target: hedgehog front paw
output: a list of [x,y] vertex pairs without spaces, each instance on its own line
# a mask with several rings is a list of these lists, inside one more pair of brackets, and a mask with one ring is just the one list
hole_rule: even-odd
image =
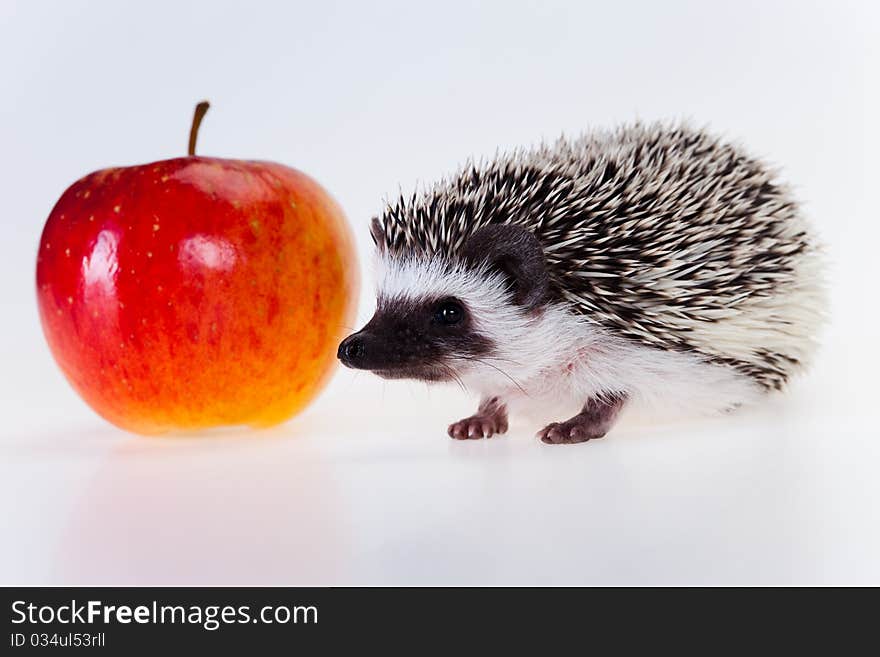
[[578,415],[567,421],[550,423],[536,434],[545,444],[573,444],[601,438],[608,432],[606,428],[593,426]]
[[504,434],[508,428],[508,423],[506,407],[503,401],[498,397],[492,397],[483,399],[476,414],[472,416],[451,424],[448,429],[449,436],[459,440],[488,438],[496,434]]
[[506,432],[508,427],[506,418],[501,418],[495,415],[487,415],[477,414],[461,420],[450,425],[448,429],[449,436],[458,440],[489,438],[496,434],[502,434]]
[[625,395],[610,395],[605,398],[593,398],[588,400],[579,414],[564,422],[551,423],[536,434],[546,444],[569,444],[583,442],[604,437],[613,424],[625,401]]

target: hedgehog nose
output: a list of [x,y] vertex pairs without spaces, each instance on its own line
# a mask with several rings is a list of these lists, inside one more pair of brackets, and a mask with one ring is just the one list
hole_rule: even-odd
[[365,355],[365,345],[363,339],[355,334],[343,340],[338,349],[337,356],[342,363],[350,367],[357,367],[363,359]]

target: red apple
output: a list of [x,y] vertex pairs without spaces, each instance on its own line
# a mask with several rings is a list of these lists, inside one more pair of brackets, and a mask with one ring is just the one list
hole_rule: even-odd
[[195,157],[195,138],[206,103],[196,109],[188,157],[123,168],[102,169],[77,181],[61,196],[46,222],[39,248],[36,277],[40,318],[52,353],[72,386],[103,417],[123,428],[146,434],[230,424],[271,425],[288,419],[316,396],[334,366],[336,346],[351,318],[357,296],[358,270],[350,232],[340,207],[314,180],[296,170],[270,162]]

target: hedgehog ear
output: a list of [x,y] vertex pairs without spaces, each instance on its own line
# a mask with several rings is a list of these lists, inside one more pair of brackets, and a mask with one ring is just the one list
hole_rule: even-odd
[[462,253],[463,260],[471,264],[478,265],[484,262],[507,278],[514,302],[529,311],[535,310],[545,304],[549,297],[550,282],[543,250],[541,244],[532,232],[520,227],[504,224],[490,224],[475,231],[466,241]]

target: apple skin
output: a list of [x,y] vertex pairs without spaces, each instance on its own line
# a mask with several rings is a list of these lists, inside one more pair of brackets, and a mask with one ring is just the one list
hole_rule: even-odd
[[335,366],[335,350],[352,317],[358,295],[359,273],[350,230],[339,206],[317,183],[303,173],[275,163],[190,156],[137,166],[100,170],[77,181],[62,195],[47,220],[39,247],[36,276],[39,313],[48,344],[63,373],[86,402],[103,417],[126,430],[146,434],[194,430],[220,425],[268,426],[287,420],[316,396]]

